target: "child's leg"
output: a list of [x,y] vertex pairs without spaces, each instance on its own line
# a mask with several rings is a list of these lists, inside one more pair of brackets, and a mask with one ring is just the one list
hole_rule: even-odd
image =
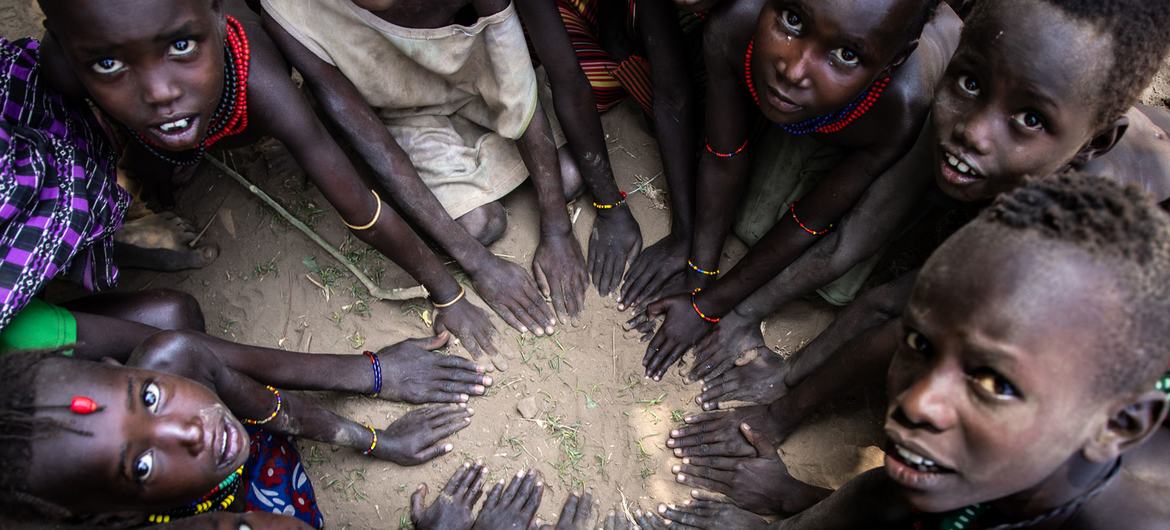
[[507,216],[504,208],[499,201],[494,201],[475,208],[455,220],[461,226],[475,239],[484,246],[490,245],[502,237],[507,227]]
[[74,352],[79,358],[95,360],[108,357],[124,362],[133,350],[146,338],[160,330],[188,330],[201,331],[205,329],[203,316],[197,301],[188,294],[171,290],[153,290],[136,293],[108,293],[82,298],[62,305],[72,314],[76,322],[77,347]]

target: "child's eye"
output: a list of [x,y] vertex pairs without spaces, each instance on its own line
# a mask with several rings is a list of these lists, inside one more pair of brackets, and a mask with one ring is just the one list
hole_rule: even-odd
[[983,372],[968,376],[970,380],[978,386],[984,391],[998,399],[1006,399],[1019,397],[1019,392],[1013,384],[1003,377],[992,372]]
[[138,458],[134,463],[132,471],[135,479],[139,482],[143,482],[150,477],[153,470],[153,452],[147,452]]
[[181,39],[172,43],[170,49],[170,54],[173,56],[183,56],[188,55],[194,52],[196,48],[196,44],[194,40],[188,39]]
[[972,77],[965,75],[959,77],[958,82],[959,89],[971,96],[978,96],[980,92],[979,82]]
[[799,15],[789,10],[783,10],[780,15],[780,20],[788,30],[794,33],[799,33],[803,28],[803,21]]
[[924,352],[930,349],[930,342],[920,333],[911,329],[906,334],[904,339],[907,346],[916,351]]
[[848,66],[853,66],[859,64],[859,57],[855,52],[847,48],[839,48],[832,51],[831,53],[834,59]]
[[1032,111],[1026,111],[1015,114],[1010,118],[1020,126],[1030,130],[1041,130],[1045,129],[1044,119],[1039,113]]
[[143,403],[150,412],[157,413],[158,408],[161,396],[161,392],[158,386],[153,382],[148,382],[143,388],[141,396]]
[[96,61],[90,66],[96,73],[106,75],[115,73],[123,69],[124,65],[122,62],[111,58],[104,58]]

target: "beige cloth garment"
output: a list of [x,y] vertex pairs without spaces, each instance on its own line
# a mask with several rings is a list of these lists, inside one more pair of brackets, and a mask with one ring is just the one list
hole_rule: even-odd
[[389,23],[348,0],[262,0],[263,7],[281,27],[322,60],[336,67],[354,84],[410,158],[420,176],[453,218],[505,196],[529,175],[514,142],[525,132],[538,105],[537,82],[518,16],[512,5],[471,25],[424,29],[406,28]]

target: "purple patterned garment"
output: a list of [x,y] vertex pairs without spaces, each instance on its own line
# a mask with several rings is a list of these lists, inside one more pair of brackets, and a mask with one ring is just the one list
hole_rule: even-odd
[[87,108],[68,106],[59,95],[49,90],[41,76],[39,42],[28,38],[10,42],[0,37],[0,231],[0,331],[52,279],[64,274],[93,291],[108,288],[116,282],[117,272],[112,259],[114,232],[120,227],[130,196],[117,185],[115,152]]

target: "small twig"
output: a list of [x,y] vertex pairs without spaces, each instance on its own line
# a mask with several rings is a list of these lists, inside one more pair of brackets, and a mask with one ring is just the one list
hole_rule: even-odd
[[611,350],[613,362],[613,376],[616,382],[617,380],[617,359],[616,346],[615,329],[611,326]]
[[359,280],[374,298],[397,301],[428,297],[428,292],[422,285],[408,288],[383,289],[375,283],[359,269],[347,260],[339,251],[274,200],[270,196],[220,160],[213,157],[208,157],[212,165],[235,180],[249,191],[258,197],[287,221],[303,233],[345,267]]
[[188,244],[189,248],[196,248],[197,244],[204,235],[209,228],[212,223],[217,217],[219,213],[218,208],[217,210],[201,230]]

